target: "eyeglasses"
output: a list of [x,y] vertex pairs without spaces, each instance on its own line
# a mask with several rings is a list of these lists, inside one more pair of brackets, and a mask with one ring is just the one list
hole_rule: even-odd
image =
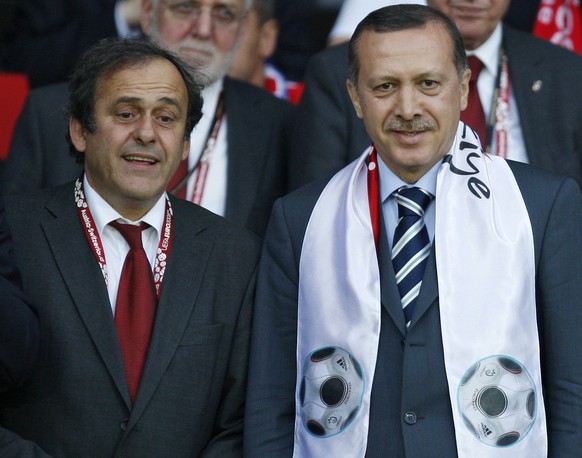
[[240,14],[235,6],[226,4],[210,5],[203,5],[197,1],[173,0],[161,0],[176,18],[184,20],[194,21],[199,19],[204,8],[209,9],[212,23],[216,28],[226,28],[238,22],[241,18]]

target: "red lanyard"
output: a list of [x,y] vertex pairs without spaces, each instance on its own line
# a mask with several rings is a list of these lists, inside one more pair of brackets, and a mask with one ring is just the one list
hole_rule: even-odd
[[500,51],[499,66],[496,88],[493,94],[493,99],[487,129],[487,140],[486,151],[491,153],[491,142],[492,134],[495,133],[496,145],[496,155],[506,158],[508,149],[509,115],[510,87],[511,83],[507,57],[503,49]]
[[377,153],[374,145],[368,159],[367,167],[368,171],[368,199],[373,232],[376,248],[378,248],[380,233],[380,218],[379,178],[379,174],[377,158]]
[[213,155],[217,141],[218,136],[224,117],[224,112],[223,93],[220,93],[214,117],[212,122],[210,134],[207,140],[203,151],[197,163],[191,173],[197,170],[197,174],[195,180],[191,196],[189,200],[199,205],[201,204],[204,192],[207,177],[210,166],[210,161]]
[[[103,275],[106,284],[108,284],[107,266],[102,242],[98,231],[95,226],[93,217],[85,199],[83,184],[83,176],[75,182],[75,199],[79,216],[87,238]],[[173,214],[170,202],[166,196],[166,204],[164,218],[164,225],[157,251],[153,273],[156,292],[159,298],[166,268],[171,249],[173,236]]]
[[215,112],[205,144],[203,151],[192,168],[190,168],[182,180],[170,192],[175,195],[186,186],[189,179],[194,172],[198,171],[190,200],[198,204],[201,203],[211,158],[215,148],[220,128],[221,127],[225,111],[224,100],[224,93],[222,90],[219,95]]

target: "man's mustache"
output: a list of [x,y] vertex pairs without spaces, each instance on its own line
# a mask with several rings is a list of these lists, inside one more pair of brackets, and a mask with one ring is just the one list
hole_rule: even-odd
[[410,133],[414,132],[430,130],[436,130],[437,127],[434,121],[422,118],[416,118],[409,120],[398,118],[391,118],[384,126],[384,131],[410,132]]

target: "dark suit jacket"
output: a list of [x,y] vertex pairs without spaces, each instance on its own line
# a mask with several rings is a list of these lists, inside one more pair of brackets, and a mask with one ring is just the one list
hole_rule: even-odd
[[[233,222],[243,225],[260,235],[264,233],[274,200],[284,194],[287,189],[283,129],[292,108],[290,104],[280,100],[260,88],[226,77],[224,85],[226,110],[228,118],[228,153],[227,190],[225,217]],[[3,169],[4,194],[8,195],[58,185],[78,178],[82,170],[81,166],[71,157],[65,135],[68,130],[68,122],[64,113],[64,107],[68,98],[67,85],[63,83],[38,89],[31,92],[16,126],[8,157]]]
[[3,200],[0,197],[0,393],[23,384],[32,371],[37,352],[39,335],[38,320],[23,295],[20,276],[13,259],[12,246],[12,240],[6,220]]
[[11,25],[0,43],[2,65],[5,70],[27,73],[32,87],[36,87],[67,80],[74,65],[82,53],[100,39],[117,36],[114,15],[115,0],[52,0],[48,1],[28,0],[17,0]]
[[[574,178],[582,185],[582,104],[578,102],[578,95],[582,93],[582,57],[548,42],[534,37],[530,34],[503,26],[503,44],[507,52],[514,94],[519,112],[525,144],[531,164]],[[335,172],[356,158],[371,143],[363,123],[356,115],[346,88],[348,72],[347,43],[326,50],[314,57],[310,63],[305,77],[305,90],[297,110],[291,137],[289,178],[292,189]],[[535,93],[531,88],[535,81],[542,81],[542,89]]]
[[[582,444],[582,367],[579,363],[582,342],[579,335],[582,324],[582,265],[579,254],[582,249],[582,195],[576,182],[515,161],[511,166],[523,195],[532,224],[535,248],[536,288],[539,323],[542,372],[549,438],[550,456],[579,456]],[[426,270],[410,328],[406,331],[399,295],[389,254],[384,233],[380,250],[382,310],[379,350],[372,391],[367,457],[451,458],[457,456],[452,416],[442,348],[436,266],[433,248]],[[251,457],[288,457],[292,456],[295,410],[296,348],[298,272],[304,233],[314,205],[326,183],[320,180],[277,201],[264,243],[257,287],[245,425],[245,455]],[[575,414],[566,414],[571,408]]]
[[74,201],[72,182],[52,190],[7,199],[7,214],[15,235],[14,242],[17,263],[22,273],[24,290],[36,304],[42,332],[38,364],[29,383],[0,402],[0,424],[7,429],[0,432],[0,456],[42,456],[38,447],[56,457],[233,457],[241,455],[243,416],[252,305],[259,245],[256,237],[198,206],[180,199],[172,199],[175,221],[174,239],[160,298],[148,357],[135,406],[131,407],[118,340],[104,280],[81,226]]

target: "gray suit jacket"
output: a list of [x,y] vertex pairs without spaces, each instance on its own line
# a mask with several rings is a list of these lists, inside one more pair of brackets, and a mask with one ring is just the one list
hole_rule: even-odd
[[[582,344],[579,333],[582,328],[582,261],[582,194],[575,182],[530,166],[513,162],[511,166],[523,195],[533,229],[535,249],[536,287],[544,391],[549,437],[550,456],[578,457],[582,446],[582,367],[578,362]],[[433,247],[410,328],[406,331],[399,295],[384,233],[379,249],[381,278],[382,311],[379,350],[372,391],[367,457],[399,457],[428,458],[457,456],[453,422],[443,356],[436,267]],[[264,245],[257,287],[245,425],[245,457],[288,457],[292,456],[295,409],[294,404],[298,274],[303,238],[313,207],[325,185],[323,180],[304,187],[276,202]]]
[[174,240],[159,303],[148,357],[135,406],[131,406],[118,340],[104,280],[81,226],[74,201],[73,182],[47,192],[21,195],[7,200],[7,213],[13,230],[16,260],[22,273],[24,290],[38,309],[41,332],[41,340],[38,364],[29,383],[0,403],[0,424],[7,429],[0,432],[0,456],[43,456],[39,448],[57,457],[233,457],[241,455],[244,399],[245,394],[252,305],[259,245],[256,238],[243,229],[234,228],[223,219],[189,202],[172,198],[175,221]]
[[[582,187],[582,104],[577,101],[582,92],[582,57],[529,34],[504,26],[503,31],[503,44],[507,53],[514,93],[520,117],[525,144],[531,164],[574,178]],[[371,143],[363,123],[356,115],[346,88],[348,73],[347,43],[322,51],[312,59],[306,72],[305,89],[294,119],[293,130],[290,136],[289,179],[291,189],[332,174],[356,158]],[[541,89],[536,93],[532,88],[535,81],[542,81]]]
[[[261,89],[233,79],[225,78],[224,86],[226,111],[228,118],[228,152],[227,191],[225,217],[231,221],[244,226],[263,236],[274,200],[284,194],[287,189],[286,153],[284,147],[284,127],[291,110],[292,106]],[[5,195],[12,195],[32,190],[59,185],[79,177],[82,167],[71,157],[66,137],[68,126],[64,108],[68,98],[67,84],[63,83],[37,89],[31,92],[15,128],[8,158],[3,166],[3,186]]]

